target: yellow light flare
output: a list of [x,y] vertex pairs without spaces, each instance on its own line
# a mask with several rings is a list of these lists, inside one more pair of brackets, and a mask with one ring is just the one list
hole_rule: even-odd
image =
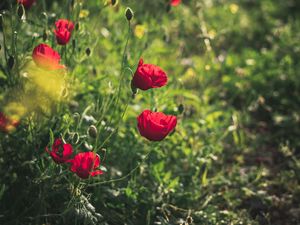
[[8,119],[7,125],[3,131],[10,132],[16,129],[15,125],[24,117],[34,112],[38,113],[41,112],[48,114],[52,112],[55,105],[60,102],[66,101],[66,97],[68,92],[68,83],[66,78],[67,73],[66,69],[49,70],[45,70],[38,67],[33,62],[29,62],[23,70],[24,83],[21,88],[9,90],[9,97],[6,99],[4,99],[4,105],[2,102],[2,106],[0,112],[2,111]]

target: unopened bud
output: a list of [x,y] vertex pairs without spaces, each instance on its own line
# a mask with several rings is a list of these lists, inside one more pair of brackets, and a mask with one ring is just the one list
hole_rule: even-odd
[[111,5],[114,6],[119,2],[116,0],[111,0]]
[[131,8],[127,7],[125,14],[128,21],[131,21],[132,17],[133,19],[134,14]]
[[17,13],[19,18],[22,19],[25,13],[25,10],[23,5],[21,4],[18,5]]
[[192,224],[193,222],[193,218],[190,216],[188,216],[186,220],[188,224]]
[[96,126],[92,125],[91,125],[88,130],[88,133],[90,137],[95,138],[97,137],[98,132]]
[[84,142],[84,146],[88,151],[92,151],[93,150],[93,146],[89,144],[86,142]]
[[171,10],[171,5],[169,3],[166,8],[166,12],[169,13]]
[[75,30],[78,31],[79,29],[79,25],[78,21],[75,25]]
[[92,72],[95,77],[97,74],[97,69],[94,67],[93,66]]
[[13,68],[14,64],[15,61],[13,56],[10,56],[8,60],[8,68],[11,69]]
[[76,42],[74,38],[72,41],[72,46],[74,50],[76,47]]
[[137,89],[134,85],[132,81],[131,83],[132,96],[134,97],[137,93]]
[[178,107],[178,111],[181,115],[184,111],[184,105],[182,104],[181,103]]
[[48,31],[44,30],[42,38],[43,38],[43,41],[46,41],[48,37],[47,32]]
[[72,138],[72,143],[74,144],[78,144],[78,143],[80,139],[79,135],[76,131],[76,134],[75,132]]
[[87,56],[90,56],[91,52],[90,48],[86,48],[86,52],[85,50]]
[[73,114],[73,117],[74,121],[77,125],[78,122],[79,124],[80,118],[81,117],[79,113],[77,113],[77,112]]

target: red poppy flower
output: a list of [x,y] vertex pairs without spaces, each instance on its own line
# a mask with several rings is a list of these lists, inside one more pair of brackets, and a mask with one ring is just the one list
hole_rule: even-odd
[[165,113],[157,112],[153,112],[149,110],[144,110],[138,117],[137,119],[138,123],[138,128],[141,135],[151,141],[160,141],[164,139],[167,135],[175,129],[177,123],[177,119],[176,116],[168,115],[163,114]]
[[11,131],[15,129],[20,123],[18,120],[14,120],[6,116],[4,113],[0,112],[0,131],[5,132],[6,132],[6,133]]
[[50,151],[47,146],[46,149],[46,150],[50,155],[55,162],[59,164],[62,163],[68,162],[69,161],[71,157],[73,152],[72,145],[70,144],[64,144],[62,140],[60,139],[56,139],[53,144],[52,146],[52,150]]
[[17,0],[18,3],[21,4],[26,8],[30,8],[32,5],[36,0]]
[[161,87],[167,84],[167,82],[168,78],[166,74],[160,67],[150,64],[145,64],[143,63],[143,59],[140,59],[139,64],[132,80],[132,86],[133,86],[142,90],[147,90],[151,88],[156,88]]
[[40,44],[34,48],[32,56],[34,61],[36,64],[38,66],[44,69],[49,70],[55,70],[59,69],[64,68],[64,66],[59,64],[60,60],[60,56],[59,53],[54,50],[49,46],[46,44]]
[[71,167],[71,171],[77,174],[80,178],[85,179],[89,178],[89,176],[94,176],[103,174],[103,171],[99,170],[97,170],[97,166],[98,168],[100,164],[100,157],[96,154],[93,152],[81,152],[83,153],[79,153],[74,157],[75,158],[69,161],[72,163]]
[[56,37],[58,44],[62,45],[66,45],[69,41],[71,37],[71,34],[74,28],[74,24],[72,22],[65,19],[59,19],[55,24],[56,28],[54,31],[54,35],[55,33]]
[[170,3],[171,6],[178,6],[181,2],[181,0],[171,0]]

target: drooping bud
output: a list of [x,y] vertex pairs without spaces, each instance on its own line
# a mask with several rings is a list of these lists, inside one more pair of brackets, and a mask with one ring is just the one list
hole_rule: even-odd
[[98,132],[96,126],[92,125],[91,125],[88,130],[88,133],[90,137],[95,138],[97,137]]
[[81,117],[79,113],[77,112],[73,114],[73,118],[76,125],[77,124],[80,122],[80,117]]
[[76,131],[73,135],[72,139],[72,143],[76,145],[76,143],[77,145],[80,139],[79,135]]
[[134,15],[134,14],[131,8],[127,7],[125,14],[126,15],[126,19],[130,22],[132,19]]
[[84,148],[85,146],[86,150],[91,151],[93,150],[93,146],[89,144],[86,142],[84,142]]

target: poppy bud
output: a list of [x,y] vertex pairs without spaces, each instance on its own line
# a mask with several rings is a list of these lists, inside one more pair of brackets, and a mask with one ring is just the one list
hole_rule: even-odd
[[93,66],[92,72],[95,77],[97,74],[97,69],[94,67]]
[[114,6],[118,3],[117,0],[111,0],[111,5]]
[[134,14],[131,8],[127,7],[126,12],[125,14],[128,21],[131,21],[132,17],[133,19]]
[[80,119],[80,114],[76,112],[76,113],[73,114],[73,118],[76,124],[79,123]]
[[67,98],[68,94],[67,88],[63,88],[62,93],[61,91],[61,96],[65,98],[66,96]]
[[95,138],[97,137],[97,132],[98,134],[97,128],[93,125],[91,125],[88,130],[88,133],[90,137]]
[[74,38],[72,41],[72,46],[74,50],[76,47],[76,42]]
[[42,38],[43,38],[43,41],[46,41],[48,37],[46,30],[44,30]]
[[181,103],[178,107],[178,111],[181,115],[184,111],[184,105],[182,104]]
[[74,144],[78,144],[78,143],[80,139],[79,135],[76,131],[76,134],[75,132],[72,138],[72,143]]
[[25,14],[25,10],[23,5],[21,3],[18,7],[17,12],[19,18],[22,19],[24,14]]
[[90,48],[86,48],[86,52],[85,50],[87,56],[90,56],[91,52]]
[[78,31],[79,29],[79,25],[78,21],[75,25],[75,30]]
[[171,9],[171,5],[169,3],[166,8],[166,12],[169,13]]
[[93,150],[93,146],[88,144],[87,142],[84,142],[84,146],[88,151],[92,151]]
[[188,224],[192,224],[193,222],[193,218],[190,216],[188,216],[186,220]]
[[8,68],[11,69],[13,68],[14,64],[14,57],[12,56],[10,56],[8,60]]
[[137,93],[137,89],[134,85],[132,81],[131,83],[131,87],[133,98]]

